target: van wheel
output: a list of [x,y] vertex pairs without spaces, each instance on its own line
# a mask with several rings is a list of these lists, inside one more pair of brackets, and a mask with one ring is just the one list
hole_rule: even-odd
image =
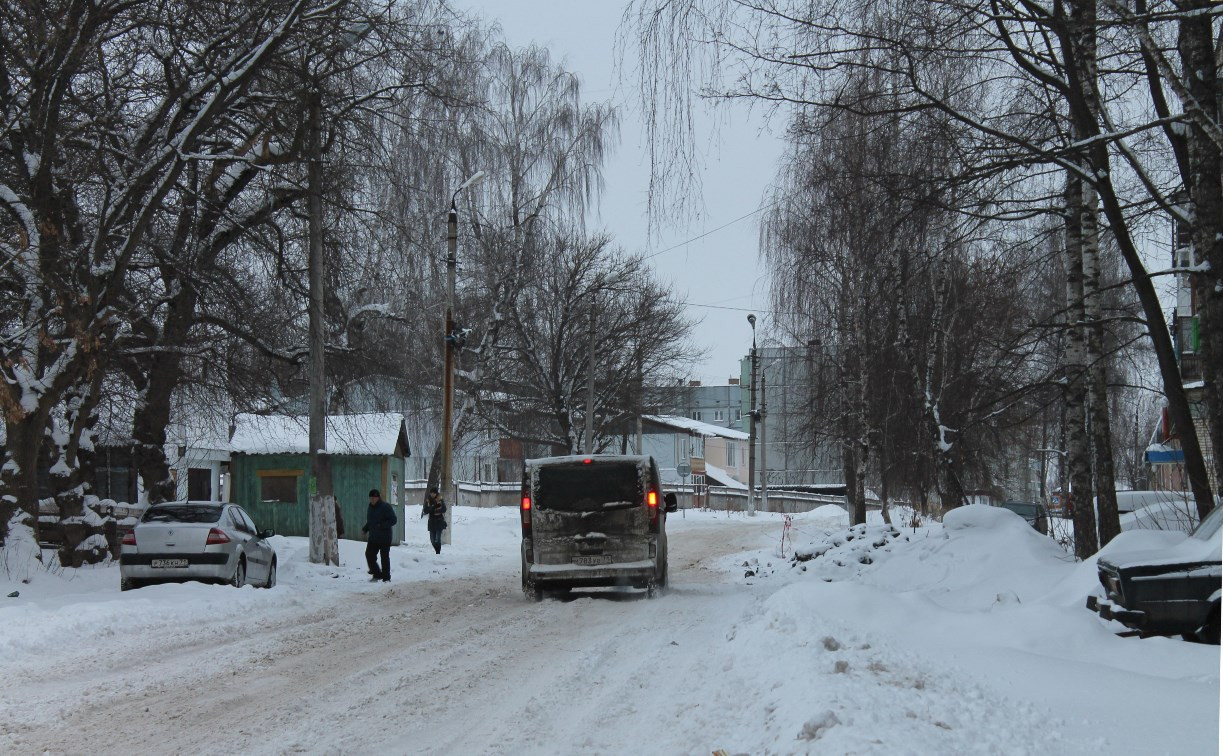
[[658,588],[662,589],[667,587],[668,581],[668,565],[664,562],[661,576],[658,582]]

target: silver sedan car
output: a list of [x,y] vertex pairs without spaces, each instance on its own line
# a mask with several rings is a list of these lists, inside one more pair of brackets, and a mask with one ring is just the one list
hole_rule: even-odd
[[248,514],[236,504],[202,501],[164,502],[148,508],[139,522],[123,539],[120,560],[121,591],[159,582],[178,582],[192,580],[228,583],[237,587],[250,583],[267,588],[275,586],[277,569],[276,552],[267,541],[273,534],[271,530],[258,531]]

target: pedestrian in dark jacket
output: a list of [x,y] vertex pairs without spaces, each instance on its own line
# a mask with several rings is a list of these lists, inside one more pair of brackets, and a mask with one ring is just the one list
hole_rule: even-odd
[[[391,505],[381,499],[380,493],[376,488],[369,492],[369,506],[366,523],[362,528],[362,532],[368,533],[366,556],[371,582],[381,580],[385,582],[390,580],[389,550],[393,539],[393,527],[398,521]],[[379,570],[376,558],[380,555],[382,569]]]
[[427,524],[431,543],[436,553],[440,554],[442,542],[442,532],[448,526],[445,519],[446,505],[440,494],[439,489],[429,489],[426,501],[422,509],[421,517],[428,517]]

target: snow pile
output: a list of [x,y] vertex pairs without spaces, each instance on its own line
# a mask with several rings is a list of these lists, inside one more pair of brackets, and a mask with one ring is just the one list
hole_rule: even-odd
[[[517,508],[454,507],[455,544],[433,555],[423,524],[409,528],[407,544],[392,548],[392,584],[367,583],[362,542],[341,542],[342,567],[309,564],[307,539],[275,537],[281,579],[274,590],[196,584],[164,585],[120,593],[115,566],[34,572],[26,585],[0,573],[0,588],[20,587],[20,599],[0,599],[0,753],[71,752],[83,728],[107,726],[129,752],[253,753],[379,751],[393,753],[612,753],[939,754],[1218,754],[1219,649],[1167,638],[1124,638],[1082,605],[1097,580],[1095,559],[1080,564],[1010,511],[970,505],[929,526],[889,528],[872,512],[866,525],[851,527],[839,506],[793,515],[688,511],[668,518],[671,586],[659,600],[646,600],[636,592],[575,592],[568,600],[527,601],[518,589],[520,527]],[[1175,544],[1183,534],[1155,531],[1125,532],[1102,552],[1110,556]],[[233,735],[211,749],[197,747],[219,723]],[[249,690],[291,708],[245,706]]]

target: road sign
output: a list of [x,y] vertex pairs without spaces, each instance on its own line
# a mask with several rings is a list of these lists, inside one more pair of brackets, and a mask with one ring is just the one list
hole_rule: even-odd
[[682,462],[677,465],[676,469],[676,473],[682,477],[686,477],[692,474],[692,469],[690,465],[686,462]]

